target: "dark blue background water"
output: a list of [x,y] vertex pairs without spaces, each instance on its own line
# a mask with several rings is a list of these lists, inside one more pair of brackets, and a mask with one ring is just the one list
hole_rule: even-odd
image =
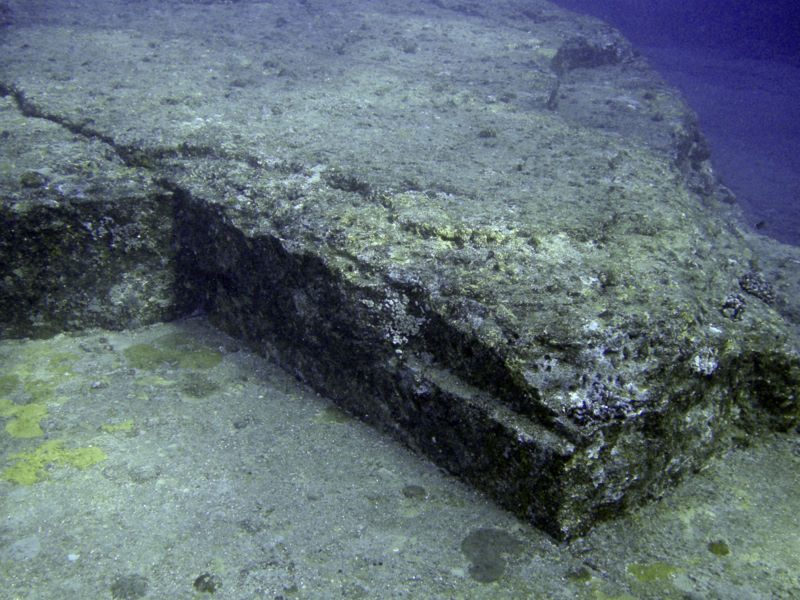
[[668,80],[679,88],[699,116],[702,128],[712,147],[712,161],[723,182],[735,192],[751,226],[758,225],[761,231],[782,241],[800,245],[800,0],[554,0],[557,4],[572,10],[597,16],[621,30]]

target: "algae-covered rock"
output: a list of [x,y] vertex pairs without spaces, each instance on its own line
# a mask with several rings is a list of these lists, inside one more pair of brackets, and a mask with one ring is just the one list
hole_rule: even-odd
[[101,449],[91,446],[68,449],[63,447],[63,442],[59,440],[49,440],[32,450],[8,456],[16,462],[0,473],[2,479],[24,485],[31,485],[45,477],[48,467],[53,465],[73,467],[82,470],[94,465],[104,460],[107,456]]
[[[191,5],[166,3],[130,16],[127,30],[106,28],[102,10],[76,30],[32,18],[7,32],[1,61],[2,119],[12,141],[2,176],[2,326],[14,336],[96,325],[126,327],[202,308],[213,322],[276,360],[350,412],[374,424],[490,494],[505,506],[560,538],[574,535],[664,490],[727,443],[732,432],[798,426],[798,283],[788,275],[799,253],[753,237],[738,226],[730,195],[714,178],[707,146],[691,112],[614,30],[543,3],[507,1],[492,14],[458,1],[385,3],[353,13],[348,2],[330,2],[314,17],[319,26],[312,38],[290,2]],[[164,348],[131,347],[126,359],[149,370],[170,357]],[[210,22],[226,22],[230,33],[207,38],[201,29]],[[207,353],[187,368],[206,368]]]
[[64,330],[96,326],[109,327],[134,326],[177,316],[170,242],[171,229],[169,205],[143,173],[124,165],[107,144],[77,136],[48,119],[27,117],[1,84],[0,115],[4,138],[0,148],[0,185],[2,189],[0,247],[0,332],[12,336],[46,336]]

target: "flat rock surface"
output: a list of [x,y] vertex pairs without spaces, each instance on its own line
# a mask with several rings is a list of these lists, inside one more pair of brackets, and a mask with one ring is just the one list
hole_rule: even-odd
[[[270,356],[343,406],[480,487],[515,512],[560,538],[583,533],[595,522],[655,496],[735,438],[769,427],[791,431],[798,419],[798,252],[752,239],[737,228],[731,196],[714,179],[708,152],[691,112],[618,34],[598,22],[571,15],[543,2],[504,2],[489,16],[471,2],[430,3],[210,2],[69,3],[9,2],[12,24],[3,29],[0,72],[9,140],[40,147],[40,158],[21,164],[11,144],[4,148],[4,216],[10,232],[37,222],[37,210],[71,224],[60,232],[66,248],[105,249],[75,271],[110,274],[81,296],[64,297],[59,327],[128,327],[200,307],[221,327]],[[54,290],[67,289],[50,269],[29,269],[19,251],[5,274],[7,307],[20,297],[36,308],[37,319],[18,317],[34,330],[50,317],[46,305],[20,282],[40,281]],[[4,241],[9,255],[21,247],[24,236]],[[52,240],[39,253],[42,264],[54,258]],[[118,230],[103,222],[102,211],[114,211]]]
[[[5,598],[257,598],[412,598],[453,599],[534,598],[573,599],[792,598],[800,594],[797,477],[800,449],[796,436],[776,435],[718,457],[700,474],[683,482],[667,497],[608,524],[570,545],[558,544],[435,467],[352,418],[277,367],[197,319],[120,332],[95,330],[37,341],[0,341],[0,407],[8,401],[47,409],[39,415],[40,437],[16,438],[0,428],[0,512],[0,564]],[[205,573],[221,585],[213,596],[198,593],[193,583]],[[98,450],[97,461],[72,464],[66,459],[88,449]],[[44,464],[33,460],[43,445],[61,441],[60,452],[51,449]],[[35,476],[28,486],[11,479],[23,473]],[[2,411],[4,428],[13,420]]]

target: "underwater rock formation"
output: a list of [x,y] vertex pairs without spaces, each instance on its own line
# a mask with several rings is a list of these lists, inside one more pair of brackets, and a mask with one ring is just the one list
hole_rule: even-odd
[[354,13],[345,1],[298,9],[296,3],[146,3],[135,13],[121,1],[72,29],[69,6],[44,20],[18,11],[2,42],[0,120],[4,137],[0,247],[0,325],[5,335],[40,335],[87,327],[127,328],[202,310],[212,322],[276,361],[340,405],[485,491],[500,503],[560,539],[581,534],[598,521],[660,494],[743,431],[797,427],[800,368],[795,284],[765,256],[737,226],[727,191],[716,181],[694,115],[618,35],[603,25],[540,2],[504,2],[493,17],[469,9],[470,2],[392,3]]

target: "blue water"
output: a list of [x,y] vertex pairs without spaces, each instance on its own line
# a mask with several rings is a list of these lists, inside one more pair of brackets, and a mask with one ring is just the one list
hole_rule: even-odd
[[749,223],[764,233],[784,242],[800,245],[800,2],[796,0],[696,0],[688,3],[675,0],[554,0],[562,7],[598,17],[621,30],[666,78],[682,91],[688,102],[699,115],[702,129],[712,148],[712,161],[723,182],[735,193]]

